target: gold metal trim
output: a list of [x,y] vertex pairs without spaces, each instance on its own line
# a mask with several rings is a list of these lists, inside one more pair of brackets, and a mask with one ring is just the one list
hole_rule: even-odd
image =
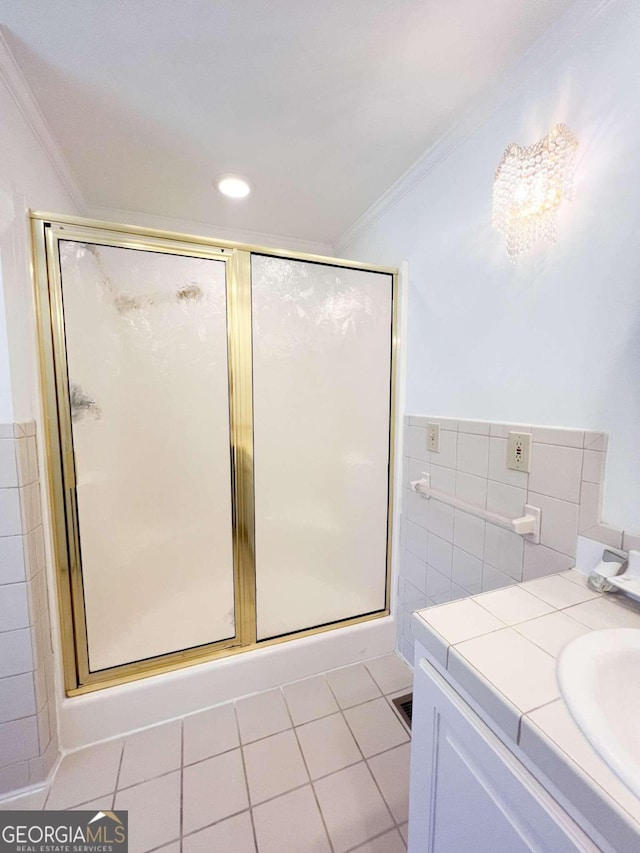
[[386,594],[385,605],[388,613],[391,609],[391,589],[394,539],[393,535],[394,519],[393,514],[395,490],[395,468],[397,383],[398,343],[399,279],[397,271],[392,274],[392,307],[391,340],[390,391],[389,451],[388,492],[387,552],[387,561]]
[[[305,253],[283,251],[140,227],[32,212],[32,234],[41,377],[47,448],[47,472],[52,522],[61,630],[65,691],[70,697],[235,654],[384,617],[390,614],[393,488],[397,352],[397,270]],[[90,673],[89,666],[75,489],[75,479],[58,244],[61,239],[222,260],[226,262],[228,347],[230,406],[236,638]],[[251,252],[377,272],[392,274],[392,325],[387,562],[385,608],[380,611],[258,642],[256,636],[255,550],[254,527],[251,288]]]
[[68,632],[74,637],[75,644],[74,651],[77,672],[80,679],[88,669],[88,658],[86,628],[84,616],[84,597],[81,570],[76,503],[76,485],[71,426],[69,392],[67,376],[67,364],[60,270],[57,248],[50,228],[45,228],[45,243],[49,290],[49,302],[54,371],[55,393],[58,429],[58,437],[55,460],[59,460],[60,470],[59,478],[62,486],[62,507],[58,506],[55,512],[64,514],[66,561],[68,568],[67,580],[71,599],[71,610],[73,617],[73,630]]
[[70,564],[67,546],[67,530],[63,507],[60,496],[64,497],[64,488],[55,379],[55,364],[53,342],[53,321],[49,290],[48,264],[46,250],[46,237],[47,229],[44,223],[32,221],[33,268],[39,347],[40,372],[44,411],[44,427],[46,446],[46,464],[48,493],[51,505],[51,520],[58,605],[60,618],[64,684],[67,691],[77,688],[74,625],[71,593]]
[[236,541],[235,553],[237,586],[236,622],[243,646],[256,644],[256,600],[253,449],[253,428],[251,282],[250,253],[239,251],[234,253],[229,270],[229,321],[228,325],[229,339],[231,433],[234,480],[233,495]]
[[32,219],[54,222],[63,226],[67,225],[98,229],[107,232],[115,232],[155,239],[162,239],[189,244],[196,244],[249,252],[325,263],[332,265],[392,274],[397,274],[397,268],[385,267],[361,262],[302,252],[292,251],[201,236],[131,225],[31,210],[30,215]]
[[[238,645],[239,639],[234,637],[193,649],[180,651],[96,672],[91,672],[89,663],[77,509],[74,459],[71,423],[63,308],[58,243],[61,239],[104,244],[139,250],[186,255],[186,251],[160,241],[151,242],[111,239],[78,228],[62,230],[51,224],[33,221],[33,229],[37,266],[38,319],[41,342],[51,341],[51,347],[41,346],[48,447],[48,465],[53,511],[60,614],[66,689],[68,694],[80,688],[95,689],[111,679],[114,670],[133,677],[156,666],[181,666],[187,660],[200,660],[204,656]],[[228,270],[232,256],[216,252],[207,247],[199,251],[191,245],[187,254],[224,262]],[[234,525],[234,580],[237,589],[236,561],[237,534]]]
[[234,253],[232,250],[210,246],[201,246],[196,243],[173,241],[164,237],[142,239],[138,236],[128,235],[122,232],[114,232],[118,235],[92,228],[82,228],[78,225],[72,226],[59,225],[55,223],[50,226],[53,240],[64,240],[96,244],[97,245],[131,249],[137,251],[144,251],[217,260],[226,262],[230,260]]

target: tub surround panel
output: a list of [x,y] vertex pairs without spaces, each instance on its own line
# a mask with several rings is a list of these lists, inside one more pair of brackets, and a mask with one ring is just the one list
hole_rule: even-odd
[[54,668],[49,611],[35,423],[0,424],[0,501],[2,505],[0,535],[0,794],[41,782],[46,778],[59,756],[54,688]]
[[[601,521],[601,513],[609,435],[600,431],[446,418],[426,415],[409,415],[404,417],[402,510],[400,564],[398,582],[398,647],[408,662],[413,660],[413,639],[410,628],[411,612],[418,607],[432,606],[566,570],[574,567],[578,534],[616,548],[640,543],[640,537]],[[542,509],[541,537],[539,545],[433,498],[426,500],[410,490],[410,482],[420,478],[423,472],[431,475],[431,487],[478,506],[512,517],[523,515],[525,503]],[[507,468],[508,437],[511,431],[532,433],[530,473]],[[427,451],[427,423],[440,424],[440,452]]]

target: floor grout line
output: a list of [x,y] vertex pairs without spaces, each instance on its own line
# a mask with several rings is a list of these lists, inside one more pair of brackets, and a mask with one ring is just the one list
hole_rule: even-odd
[[166,777],[175,773],[180,773],[183,768],[180,766],[176,766],[169,770],[166,770],[153,776],[151,776],[121,788],[116,788],[115,794],[131,791],[133,789],[152,781]]
[[[388,691],[386,691],[375,677],[366,662],[362,663],[366,668],[369,674],[384,696],[398,692],[404,688],[402,687]],[[393,652],[388,655],[386,655],[381,658],[374,658],[371,660],[379,660],[385,657],[392,656],[398,660],[404,666],[411,671],[411,669],[401,657]]]
[[[44,801],[42,806],[42,810],[46,810],[46,807],[48,802],[53,788],[53,784],[49,784]],[[57,775],[57,771],[56,771],[56,777]],[[59,771],[59,766],[58,769]]]
[[156,847],[144,851],[144,853],[160,853],[168,847],[176,843],[181,844],[181,838],[175,838],[171,840],[164,842],[160,845]]
[[[395,818],[391,809],[370,766],[366,757],[365,757],[355,734],[351,727],[347,718],[343,710],[343,717],[344,721],[354,740],[356,744],[358,749],[362,755],[363,761],[379,793],[393,823],[396,824]],[[391,749],[397,748],[398,745],[390,748]],[[365,842],[372,839],[366,839]],[[329,684],[329,690],[331,687]],[[390,829],[385,831],[390,831],[391,827]],[[376,700],[370,700],[373,701],[378,701]]]
[[[398,688],[386,693],[365,662],[356,662],[343,667],[336,668],[253,694],[255,696],[277,690],[283,700],[289,724],[284,730],[273,732],[246,743],[242,741],[238,704],[244,698],[223,703],[139,730],[141,732],[180,720],[180,766],[120,788],[126,739],[122,741],[114,789],[111,795],[112,808],[115,808],[116,798],[120,791],[128,791],[139,786],[180,771],[180,802],[178,846],[181,853],[184,848],[184,839],[248,811],[256,851],[259,851],[254,815],[254,808],[270,803],[279,798],[309,786],[315,802],[330,849],[335,853],[334,845],[329,832],[327,822],[315,787],[316,783],[361,764],[366,764],[366,771],[372,779],[393,824],[377,835],[359,842],[355,847],[349,848],[349,853],[357,850],[368,842],[394,831],[400,832],[400,828],[407,821],[397,822],[370,765],[370,760],[399,748],[408,742],[394,744],[366,758],[347,717],[348,712],[383,699],[391,708],[395,718],[401,722],[404,732],[410,737],[410,732],[393,706],[391,697],[410,691],[411,686]],[[247,801],[246,808],[185,833],[184,816],[185,791],[184,787],[185,769],[229,753],[236,749],[240,750]],[[292,730],[308,779],[302,784],[255,804],[252,803],[244,749],[254,743],[258,742]],[[313,780],[301,743],[298,729],[340,715],[357,748],[359,759]],[[186,730],[184,722],[186,718],[229,705],[232,705],[238,745],[185,765]],[[312,719],[295,724],[285,688],[312,678],[321,678],[337,707]],[[344,707],[340,703],[328,677],[330,673],[338,672],[353,666],[362,666],[380,694]],[[159,851],[166,847],[176,843],[176,839],[164,843],[153,849]],[[54,784],[49,786],[45,801],[47,805]],[[401,657],[397,658],[406,666]],[[90,749],[97,744],[82,749]],[[80,808],[83,804],[72,807]]]
[[[361,748],[355,733],[349,724],[349,721],[343,712],[344,720],[352,736],[356,743],[373,781],[386,807],[390,817],[397,829],[397,822],[385,795],[383,794],[382,789],[378,783],[375,774],[369,765],[369,759],[366,758],[364,753]],[[408,741],[405,741],[400,744],[396,744],[388,749],[382,751],[368,757],[374,758],[378,755],[382,755],[385,753],[404,745]],[[409,743],[411,743],[411,736],[409,736]],[[373,675],[370,672],[370,674],[373,679]],[[386,705],[390,704],[388,700]],[[385,695],[384,699],[388,699]]]
[[242,764],[246,790],[249,815],[250,819],[255,850],[258,851],[258,844],[250,792],[249,788],[249,784],[243,745],[242,741],[239,718],[235,701],[234,703],[234,715],[239,742],[239,746]]
[[[324,814],[311,775],[305,755],[296,730],[296,726],[292,726],[297,745],[301,755],[309,781],[310,788],[316,804],[329,846],[332,853],[336,852],[328,828]],[[288,704],[286,699],[286,695],[281,688],[286,708],[293,725],[293,718]],[[327,686],[330,691],[331,689],[327,681]]]
[[379,839],[390,833],[396,832],[400,834],[402,844],[404,845],[404,840],[397,826],[391,827],[369,838],[365,842],[360,842],[355,846],[348,848],[344,853],[357,853],[357,851],[362,850],[371,842]]
[[118,791],[118,785],[121,773],[123,763],[125,747],[125,743],[123,740],[120,756],[113,795],[112,802],[112,810],[115,810],[115,806],[116,798]]
[[[190,838],[206,830],[247,813],[251,812],[251,807],[247,807],[236,812],[232,812],[232,813],[202,826],[184,833],[183,838]],[[168,844],[173,842],[164,842]]]
[[[321,716],[309,721],[265,736],[256,740],[245,743],[239,742],[238,745],[194,762],[173,767],[170,769],[122,787],[118,785],[123,758],[124,746],[121,754],[120,763],[116,783],[115,793],[127,791],[146,783],[166,776],[188,767],[192,767],[234,751],[242,747],[246,747],[258,743],[285,732],[294,730],[302,727],[309,726],[318,721],[327,719],[328,717],[341,715],[346,720],[345,713],[353,709],[361,707],[366,704],[384,699],[394,712],[395,717],[401,722],[410,740],[410,731],[404,722],[400,717],[389,700],[389,696],[380,696],[375,699],[368,700],[362,703]],[[369,758],[372,758],[390,751],[403,744],[395,744],[391,746],[372,754]],[[327,773],[311,781],[318,781],[339,771],[340,770]],[[350,766],[359,762],[353,762]],[[76,804],[70,807],[75,808]],[[96,796],[91,799],[96,799]],[[81,803],[76,805],[83,805]]]
[[[381,692],[379,696],[367,699],[344,708],[343,709],[336,697],[336,701],[338,706],[337,710],[331,711],[325,714],[315,717],[311,720],[294,725],[290,712],[289,715],[292,724],[290,728],[306,725],[319,719],[323,719],[344,710],[349,710],[352,708],[360,706],[376,699],[382,698],[388,695]],[[274,734],[280,733],[276,731],[269,734],[253,740],[242,742],[246,745],[260,741],[272,736]],[[274,689],[272,687],[264,693],[270,692]],[[283,692],[283,697],[286,705],[286,697]],[[332,689],[327,679],[327,683],[333,693]],[[290,684],[300,683],[298,682],[292,682]],[[254,696],[258,696],[262,694],[254,694]],[[282,686],[285,687],[289,686],[289,684]],[[289,729],[284,729],[280,731],[285,731]],[[227,705],[232,703],[223,703]],[[195,764],[200,762],[191,762]],[[391,692],[399,692],[395,690]],[[282,690],[284,688],[278,688]],[[216,707],[222,707],[221,705]],[[206,760],[205,758],[200,760]]]
[[179,840],[180,853],[183,851],[183,838],[184,816],[184,717],[181,721],[181,756],[180,779],[180,803],[179,826],[180,842]]
[[[149,777],[123,788],[116,788],[114,793],[116,794],[131,790],[152,781],[155,781],[183,770],[197,765],[209,760],[220,757],[222,755],[226,755],[233,751],[241,749],[241,745],[240,745],[230,750],[226,750],[223,752],[209,757],[200,761],[191,764],[185,765],[182,768],[178,767],[163,772],[154,776]],[[371,758],[377,757],[393,750],[410,742],[410,737],[409,740],[386,748],[369,756],[369,759],[365,758],[361,758],[341,768],[329,772],[310,780],[311,783],[322,780],[334,775],[344,769],[354,766],[362,761],[367,761]],[[256,803],[255,805],[261,805],[267,802],[270,802],[278,797],[304,786],[306,784],[310,784],[306,782],[274,796]],[[109,793],[104,795],[100,795],[91,798],[91,800],[69,806],[69,808],[77,808],[82,805],[95,799],[99,799],[103,796],[109,796]],[[283,734],[284,732],[293,731],[299,727],[293,727],[290,729],[286,729],[283,731],[274,733],[274,734],[261,739],[261,740],[265,740],[278,734]],[[258,743],[255,741],[243,746],[249,746],[253,743]],[[318,718],[318,720],[327,718],[326,717]],[[251,803],[248,808],[252,807]],[[213,823],[219,822],[218,820]],[[308,725],[307,723],[302,725]]]

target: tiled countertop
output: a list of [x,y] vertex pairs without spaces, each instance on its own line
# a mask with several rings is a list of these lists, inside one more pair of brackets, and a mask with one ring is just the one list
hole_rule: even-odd
[[573,721],[560,694],[555,675],[557,655],[570,640],[592,630],[616,627],[640,627],[640,605],[620,596],[600,595],[587,588],[585,575],[573,570],[416,612],[412,621],[415,638],[497,727],[523,753],[619,853],[640,850],[640,800],[632,794],[597,755]]

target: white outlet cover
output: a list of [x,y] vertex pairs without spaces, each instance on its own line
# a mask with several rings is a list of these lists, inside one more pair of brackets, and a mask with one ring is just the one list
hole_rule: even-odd
[[432,452],[440,452],[440,425],[436,423],[427,423],[427,449]]
[[510,432],[509,436],[507,454],[507,466],[509,469],[526,472],[530,472],[531,447],[532,433],[524,433]]

